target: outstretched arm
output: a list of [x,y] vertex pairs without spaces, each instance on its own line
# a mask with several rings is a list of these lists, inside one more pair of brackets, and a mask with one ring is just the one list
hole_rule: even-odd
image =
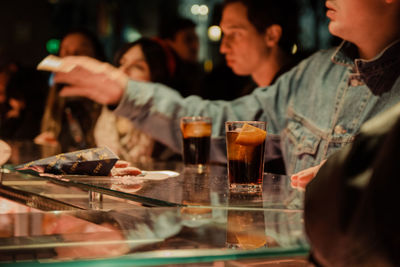
[[121,71],[109,64],[101,62],[92,58],[80,56],[81,57],[66,57],[62,59],[62,64],[59,69],[56,69],[57,72],[54,79],[55,82],[61,84],[65,84],[60,93],[61,96],[80,96],[89,98],[101,104],[117,104],[121,98],[128,82],[128,77]]
[[[179,118],[185,116],[208,116],[213,118],[213,137],[223,138],[225,132],[224,123],[229,120],[259,120],[268,122],[268,132],[273,133],[279,133],[285,125],[285,116],[291,95],[296,93],[298,84],[297,80],[301,75],[296,74],[298,70],[292,71],[281,77],[273,86],[256,89],[252,94],[239,98],[233,101],[211,101],[202,99],[197,96],[191,96],[184,98],[175,90],[161,84],[128,80],[127,76],[113,66],[85,57],[67,57],[62,60],[61,66],[65,70],[59,70],[55,78],[55,82],[66,84],[59,95],[66,96],[80,96],[87,97],[99,103],[118,105],[114,113],[128,118],[134,123],[136,127],[158,141],[168,146],[177,152],[181,150],[181,139],[179,125]],[[213,151],[211,155],[224,154],[225,146],[217,144],[217,151]]]

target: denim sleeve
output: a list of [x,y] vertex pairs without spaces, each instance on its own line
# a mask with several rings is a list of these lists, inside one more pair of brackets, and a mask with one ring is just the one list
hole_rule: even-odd
[[273,86],[258,88],[251,94],[232,101],[212,101],[203,99],[197,96],[191,96],[184,98],[176,91],[161,84],[132,81],[129,82],[123,97],[115,111],[117,114],[128,118],[134,123],[136,127],[150,135],[155,139],[167,145],[178,152],[181,150],[181,139],[179,125],[179,119],[184,116],[210,116],[213,120],[213,130],[212,135],[214,140],[221,140],[225,134],[224,123],[229,120],[256,120],[267,121],[269,133],[279,134],[284,126],[287,107],[291,95],[296,89],[296,84],[295,80],[299,76],[295,68],[281,76]]

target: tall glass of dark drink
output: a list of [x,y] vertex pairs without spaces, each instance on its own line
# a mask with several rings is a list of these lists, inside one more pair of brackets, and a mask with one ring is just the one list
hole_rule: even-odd
[[212,121],[210,117],[182,117],[181,120],[180,125],[183,138],[183,157],[184,163],[187,168],[196,170],[201,173],[205,170],[209,161],[210,146],[210,142],[212,127]]
[[232,121],[225,123],[228,161],[228,173],[230,190],[236,192],[257,192],[261,191],[263,177],[264,163],[264,155],[266,132],[266,122],[256,121]]

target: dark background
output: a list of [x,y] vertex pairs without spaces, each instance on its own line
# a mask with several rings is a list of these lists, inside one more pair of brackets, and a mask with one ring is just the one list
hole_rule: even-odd
[[[0,5],[0,58],[9,58],[27,66],[34,66],[49,53],[46,49],[46,43],[51,39],[57,39],[66,31],[73,27],[85,27],[97,33],[105,48],[108,59],[111,60],[114,53],[124,42],[132,41],[140,36],[152,36],[157,35],[160,24],[177,15],[187,17],[195,21],[198,25],[197,30],[201,40],[200,61],[210,60],[215,64],[221,60],[218,52],[219,42],[211,42],[207,36],[207,30],[210,25],[218,25],[220,14],[220,0],[70,0],[1,0]],[[301,26],[299,49],[300,53],[309,54],[320,48],[327,48],[333,44],[333,40],[327,30],[327,21],[325,17],[324,1],[316,0],[299,0],[301,17],[300,22]],[[208,6],[209,10],[208,15],[204,16],[191,14],[191,7],[196,4]]]

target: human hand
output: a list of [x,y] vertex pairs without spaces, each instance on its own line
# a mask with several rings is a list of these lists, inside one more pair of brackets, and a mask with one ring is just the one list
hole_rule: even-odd
[[319,165],[303,170],[291,176],[291,186],[301,191],[304,191],[307,185],[316,175],[321,167],[325,162],[327,160],[323,160]]
[[44,131],[46,132],[43,132],[34,138],[34,142],[35,144],[44,145],[56,146],[59,144],[56,138],[55,137],[54,133],[49,131]]
[[101,104],[117,104],[120,100],[123,94],[128,81],[127,75],[111,65],[89,57],[79,56],[70,56],[62,59],[62,63],[60,71],[56,72],[54,79],[55,83],[66,84],[60,92],[60,96],[77,96],[86,97]]
[[115,177],[122,176],[136,176],[142,173],[143,172],[139,169],[135,167],[131,167],[129,162],[121,160],[118,160],[115,164],[113,168],[111,170],[110,174]]

